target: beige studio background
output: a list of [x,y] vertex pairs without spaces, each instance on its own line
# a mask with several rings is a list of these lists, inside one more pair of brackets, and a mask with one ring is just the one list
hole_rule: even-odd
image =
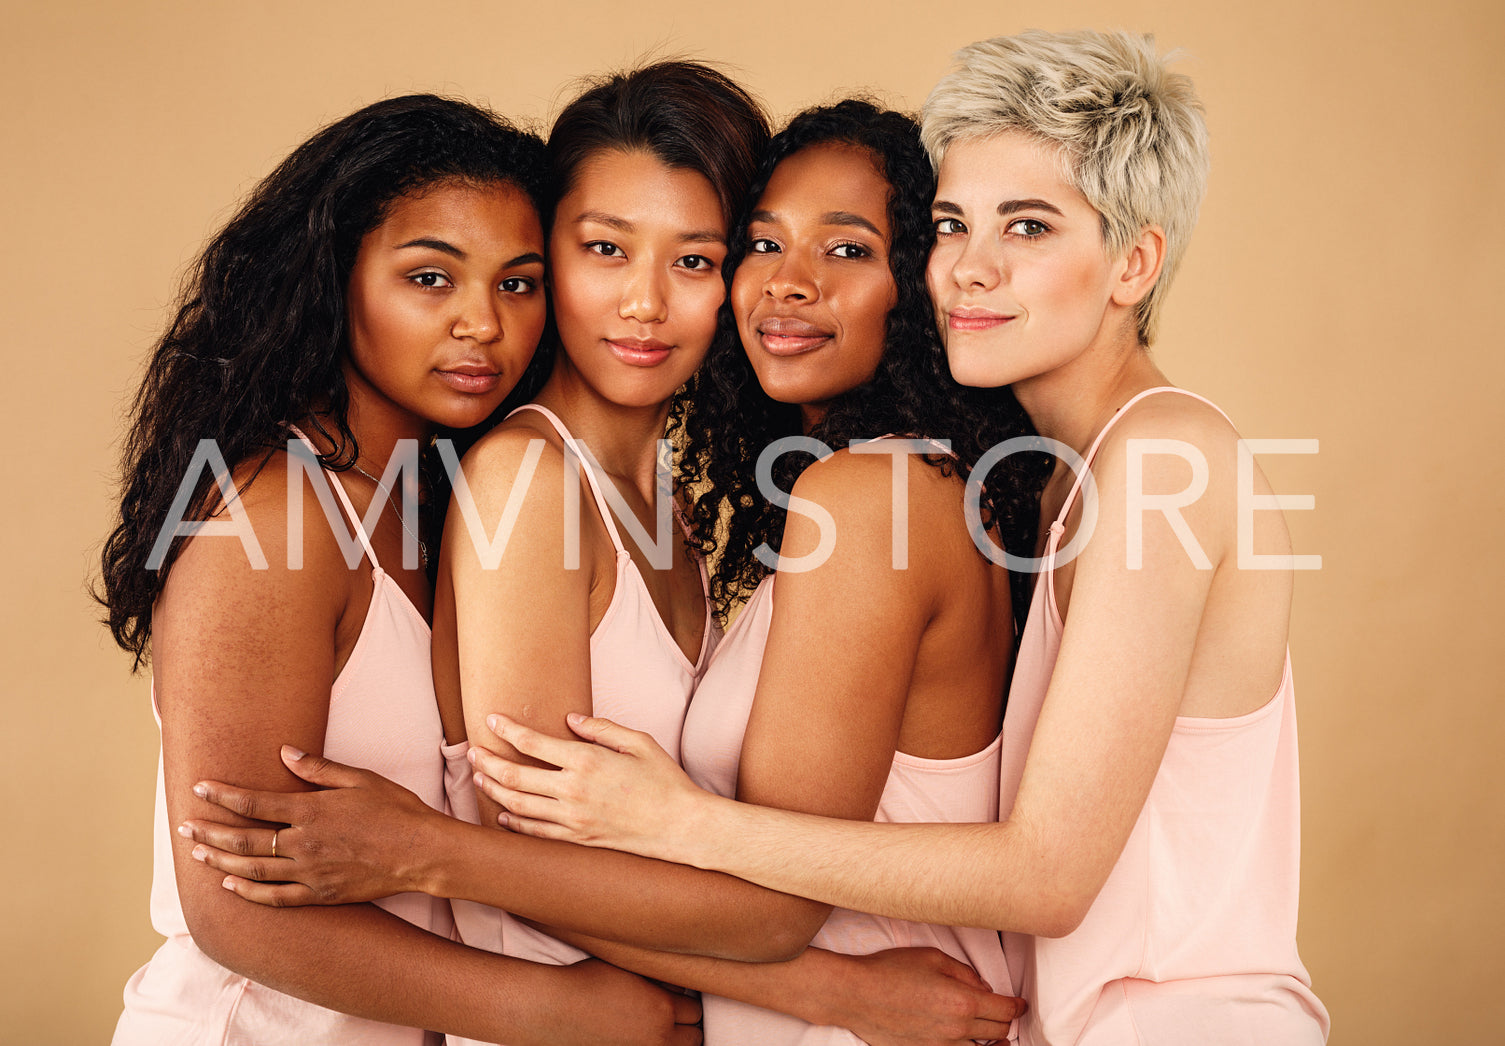
[[69,1044],[107,1041],[126,977],[157,945],[146,916],[156,738],[146,688],[97,624],[84,587],[110,522],[115,446],[140,366],[186,263],[259,177],[317,126],[382,96],[426,89],[462,94],[524,119],[546,121],[568,79],[659,51],[724,61],[779,114],[856,89],[879,89],[894,105],[916,107],[955,46],[1019,28],[1132,27],[1182,48],[1208,108],[1216,159],[1208,198],[1156,352],[1169,375],[1223,403],[1249,437],[1319,438],[1320,455],[1266,459],[1277,491],[1316,494],[1316,511],[1291,514],[1298,552],[1323,556],[1323,569],[1300,577],[1291,644],[1300,692],[1305,804],[1301,950],[1334,1017],[1334,1043],[1488,1043],[1505,1034],[1504,787],[1497,754],[1503,738],[1499,432],[1505,341],[1495,323],[1505,276],[1505,155],[1501,143],[1505,23],[1496,0],[1327,4],[1272,0],[1236,14],[1197,0],[1079,0],[898,4],[861,0],[769,0],[725,8],[673,0],[583,4],[219,2],[4,3],[0,66],[3,190],[0,194],[0,403],[10,442],[3,468],[5,801],[0,840],[0,1041]]

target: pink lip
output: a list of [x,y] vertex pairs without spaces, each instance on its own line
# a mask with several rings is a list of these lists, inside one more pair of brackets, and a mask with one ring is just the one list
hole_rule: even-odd
[[457,391],[469,394],[485,394],[497,389],[502,379],[501,374],[489,365],[477,363],[458,363],[435,372],[442,381]]
[[1015,316],[1002,314],[986,309],[973,306],[962,306],[947,313],[947,325],[951,330],[962,331],[982,331],[998,328],[1013,320]]
[[657,366],[668,358],[672,349],[671,345],[657,339],[616,338],[607,340],[607,344],[618,359],[629,365],[643,367]]
[[757,322],[756,329],[762,347],[771,354],[781,356],[793,356],[810,351],[823,345],[831,339],[831,333],[807,321],[790,316],[771,316]]

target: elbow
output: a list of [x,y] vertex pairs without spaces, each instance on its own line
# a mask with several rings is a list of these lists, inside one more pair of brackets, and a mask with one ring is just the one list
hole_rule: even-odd
[[1025,922],[1029,924],[1018,928],[1037,937],[1054,938],[1066,937],[1080,927],[1094,904],[1103,883],[1063,883],[1058,880],[1056,887],[1041,890],[1037,896],[1037,901]]
[[719,957],[748,963],[768,963],[788,961],[799,957],[830,914],[830,906],[788,895],[774,895],[771,905],[749,905],[744,908],[747,917],[740,920],[735,932],[727,935],[718,944]]
[[260,980],[255,969],[258,950],[256,943],[260,935],[247,932],[243,917],[249,904],[216,885],[212,892],[202,889],[183,889],[180,882],[180,893],[183,916],[195,946],[216,963],[236,973]]
[[1063,901],[1059,903],[1045,905],[1037,914],[1037,918],[1027,932],[1037,937],[1054,938],[1064,937],[1075,931],[1081,924],[1090,908],[1090,904],[1082,904],[1071,901]]

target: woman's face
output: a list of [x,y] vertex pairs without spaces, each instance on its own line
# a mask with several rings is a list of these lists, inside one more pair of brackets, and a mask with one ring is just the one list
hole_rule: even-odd
[[362,424],[381,423],[396,426],[397,438],[420,435],[436,425],[463,428],[480,423],[495,410],[521,377],[533,355],[545,322],[543,235],[538,214],[524,191],[507,184],[444,183],[393,201],[383,222],[362,239],[347,287],[349,353],[345,369],[354,415]]
[[1105,329],[1105,318],[1124,262],[1110,259],[1103,243],[1100,216],[1080,192],[1063,179],[1057,151],[1014,132],[993,137],[962,140],[949,145],[941,163],[933,212],[938,237],[926,272],[953,378],[965,386],[1003,386],[1056,370],[1081,354]]
[[702,363],[716,329],[716,313],[725,295],[722,273],[726,252],[726,222],[712,184],[698,172],[670,167],[648,152],[610,149],[599,152],[583,163],[568,194],[559,201],[549,245],[555,316],[567,365],[597,394],[621,406],[644,407],[664,404]]
[[743,346],[764,391],[775,400],[804,406],[807,423],[818,418],[832,399],[868,381],[877,370],[885,345],[888,313],[896,303],[897,293],[889,262],[891,234],[888,213],[890,187],[867,149],[835,143],[810,146],[779,162],[751,216],[748,229],[749,249],[733,277],[732,302]]

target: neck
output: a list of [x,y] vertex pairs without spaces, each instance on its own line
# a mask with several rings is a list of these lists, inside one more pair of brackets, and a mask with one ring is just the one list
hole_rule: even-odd
[[561,351],[551,376],[534,401],[557,414],[574,437],[584,443],[599,465],[610,474],[631,484],[651,503],[656,490],[658,440],[664,437],[670,405],[667,400],[643,406],[627,406],[606,400],[583,381]]
[[1040,435],[1060,441],[1082,455],[1101,428],[1122,405],[1140,391],[1169,383],[1136,339],[1121,339],[1093,346],[1061,368],[1014,383],[1013,390]]
[[801,404],[800,408],[802,433],[807,435],[819,424],[823,421],[827,413],[827,407],[825,403],[819,404]]

